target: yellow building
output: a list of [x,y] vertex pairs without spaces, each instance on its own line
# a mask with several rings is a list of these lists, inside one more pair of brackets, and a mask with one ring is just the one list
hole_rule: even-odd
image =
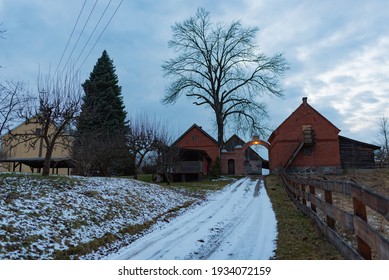
[[[0,141],[0,172],[4,172],[8,171],[13,172],[33,172],[41,173],[46,152],[46,146],[44,140],[40,136],[43,130],[42,125],[32,122],[24,122],[13,129],[8,133],[1,136]],[[70,174],[71,168],[73,167],[70,149],[71,140],[70,136],[61,136],[57,141],[53,151],[51,163],[51,174]],[[55,129],[54,127],[49,130],[49,134]]]

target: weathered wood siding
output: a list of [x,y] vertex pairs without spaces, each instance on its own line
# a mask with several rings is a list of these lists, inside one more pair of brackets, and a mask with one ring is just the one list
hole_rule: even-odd
[[373,145],[361,142],[341,136],[339,136],[340,153],[341,163],[342,169],[352,169],[371,168],[375,167],[374,155],[374,151],[380,147]]

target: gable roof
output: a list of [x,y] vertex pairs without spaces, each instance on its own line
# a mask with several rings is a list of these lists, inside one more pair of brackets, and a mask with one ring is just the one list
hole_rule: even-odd
[[331,122],[319,112],[314,108],[307,102],[307,97],[303,97],[302,100],[303,101],[296,109],[296,110],[291,113],[276,129],[275,128],[269,137],[268,140],[269,144],[271,142],[273,137],[274,137],[275,131],[276,131],[281,127],[295,115],[299,112],[297,111],[303,110],[307,108],[311,110],[316,114],[322,119],[330,125],[334,127],[338,132],[338,134],[341,130],[338,128]]
[[203,127],[196,125],[198,124],[193,124],[190,128],[181,135],[177,140],[172,143],[172,146],[174,146],[179,142],[181,141],[183,137],[184,137],[191,131],[195,128],[196,128],[203,134],[217,145],[218,145],[218,142],[210,135],[205,131],[201,128]]
[[[224,149],[228,152],[229,152],[233,151],[237,144],[238,145],[244,146],[246,143],[245,141],[241,139],[238,135],[234,134],[225,142]],[[250,147],[248,147],[246,151],[247,151],[253,156],[263,161],[263,159],[255,150]]]
[[381,147],[376,145],[363,142],[353,139],[342,136],[339,135],[339,140],[343,142],[347,142],[352,143],[359,146],[363,146],[370,149],[375,150],[377,150],[381,148]]
[[224,147],[227,151],[232,151],[235,147],[237,145],[242,145],[242,147],[245,143],[240,137],[235,134],[234,134],[225,142]]

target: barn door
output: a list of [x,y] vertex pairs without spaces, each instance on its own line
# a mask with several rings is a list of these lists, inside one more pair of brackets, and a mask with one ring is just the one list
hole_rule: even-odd
[[234,175],[235,173],[235,160],[233,159],[229,159],[228,162],[228,174],[230,175]]

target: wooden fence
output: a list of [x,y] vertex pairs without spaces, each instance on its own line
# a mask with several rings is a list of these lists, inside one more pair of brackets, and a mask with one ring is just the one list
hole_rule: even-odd
[[[350,181],[337,181],[318,179],[291,177],[282,172],[281,175],[289,195],[292,200],[301,211],[315,220],[319,228],[327,238],[340,252],[347,259],[372,259],[374,253],[374,259],[389,259],[389,240],[368,222],[368,212],[375,212],[378,216],[382,215],[384,221],[389,222],[389,198],[379,194],[368,188],[361,186],[354,182]],[[333,203],[333,199],[334,195],[349,198],[351,207],[348,211],[342,207]],[[340,229],[346,229],[356,240],[356,246],[353,246],[343,238],[339,232]],[[384,225],[383,231],[388,231]]]

